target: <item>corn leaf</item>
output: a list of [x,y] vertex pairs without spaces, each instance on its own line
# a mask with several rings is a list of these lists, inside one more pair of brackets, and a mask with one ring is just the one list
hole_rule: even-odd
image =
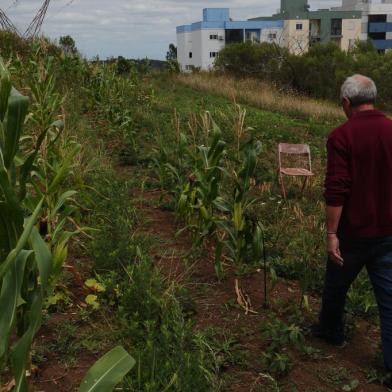
[[32,252],[24,250],[19,255],[13,265],[5,276],[2,284],[0,296],[0,310],[1,308],[0,317],[0,358],[2,358],[6,352],[8,347],[8,340],[13,326],[15,322],[17,308],[21,301],[20,291],[22,286],[26,261]]
[[6,168],[9,169],[13,162],[15,156],[18,150],[19,139],[21,135],[22,129],[27,112],[29,102],[28,98],[20,95],[14,88],[8,102],[8,109],[5,121],[5,138],[4,163]]
[[33,339],[35,335],[40,327],[42,318],[42,308],[43,300],[41,288],[37,288],[32,296],[31,306],[28,313],[28,328],[24,334],[15,345],[11,355],[11,365],[16,384],[14,388],[13,392],[28,392],[28,389],[25,375],[26,371],[26,365],[28,362],[28,357]]
[[46,290],[51,272],[52,266],[52,256],[50,251],[47,245],[44,241],[39,233],[37,228],[33,226],[30,236],[30,244],[35,254],[35,258],[38,268],[40,276],[41,286],[43,290]]
[[113,391],[114,388],[135,365],[135,361],[122,346],[118,346],[106,354],[101,358],[92,366],[83,380],[79,389],[79,392],[108,392]]
[[20,170],[20,187],[19,196],[20,200],[24,199],[26,195],[26,185],[28,177],[31,173],[31,170],[33,167],[34,162],[38,154],[38,152],[47,134],[47,130],[43,130],[37,140],[35,148],[33,152],[27,157],[22,166]]
[[55,207],[54,208],[51,214],[53,216],[55,216],[60,209],[64,204],[64,203],[78,192],[71,190],[65,192],[59,197]]
[[54,178],[49,186],[48,191],[47,191],[49,194],[56,190],[56,189],[66,176],[67,176],[69,167],[70,167],[69,163],[65,162],[62,166],[59,167]]
[[12,87],[11,82],[10,75],[1,58],[0,60],[0,121],[3,121],[6,113],[7,112],[8,100],[11,90]]
[[5,261],[0,268],[0,281],[2,280],[9,269],[25,246],[30,236],[36,221],[41,209],[43,203],[43,199],[41,199],[32,215],[26,222],[23,232],[18,241],[15,248],[9,253]]
[[9,211],[12,211],[16,219],[18,219],[19,223],[23,222],[23,214],[19,204],[18,199],[12,186],[5,164],[3,154],[0,148],[0,188],[3,193],[5,201],[8,205],[7,207]]
[[263,245],[263,236],[262,229],[258,223],[257,225],[254,233],[253,240],[253,251],[254,261],[259,263],[262,257]]
[[[23,228],[23,218],[24,217],[20,216],[20,223],[19,225],[15,215],[15,211],[10,210],[7,204],[3,202],[0,202],[0,251],[3,256],[7,255],[16,245],[17,240],[19,235],[20,228]],[[1,266],[2,261],[0,261]]]

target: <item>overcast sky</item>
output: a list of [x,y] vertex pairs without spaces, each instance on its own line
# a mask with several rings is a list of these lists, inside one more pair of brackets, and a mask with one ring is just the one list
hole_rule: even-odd
[[[91,57],[98,55],[102,58],[121,55],[130,58],[141,58],[164,59],[169,43],[176,41],[175,29],[177,25],[187,24],[201,20],[202,9],[208,7],[230,7],[232,19],[237,20],[260,16],[268,16],[277,11],[280,5],[280,0],[166,0],[52,0],[43,27],[43,33],[55,39],[63,35],[71,35],[76,40],[77,46],[84,55]],[[14,24],[22,31],[26,29],[42,4],[44,0],[0,0],[0,8],[5,11]],[[309,0],[312,9],[333,7],[342,3],[338,0]]]

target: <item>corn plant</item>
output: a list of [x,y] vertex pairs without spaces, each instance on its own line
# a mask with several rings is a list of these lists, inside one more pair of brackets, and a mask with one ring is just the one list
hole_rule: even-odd
[[[12,87],[9,73],[0,60],[0,217],[1,221],[0,230],[0,283],[1,287],[0,298],[0,361],[5,362],[10,361],[12,372],[15,378],[15,391],[27,391],[27,383],[25,377],[25,372],[29,362],[29,352],[34,336],[40,327],[43,302],[48,288],[52,265],[51,253],[35,226],[40,214],[43,202],[42,197],[34,206],[31,215],[25,215],[26,183],[33,166],[35,150],[31,155],[19,156],[19,146],[22,135],[23,124],[28,110],[28,99],[22,96]],[[11,339],[15,332],[16,339]]]
[[263,246],[262,241],[262,233],[260,224],[257,218],[252,212],[252,207],[257,201],[256,197],[252,197],[250,192],[252,188],[256,169],[257,158],[261,151],[261,143],[254,139],[250,132],[248,137],[242,144],[238,143],[238,150],[236,155],[235,166],[233,171],[234,185],[232,196],[225,204],[227,209],[230,213],[231,219],[220,223],[226,235],[225,246],[228,251],[229,258],[238,266],[242,263],[248,261],[260,261],[260,257]]
[[[33,170],[28,179],[33,190],[27,198],[26,206],[30,207],[35,204],[38,198],[43,198],[43,216],[41,222],[41,232],[45,237],[53,256],[53,270],[52,279],[58,278],[68,254],[68,244],[71,238],[85,229],[79,227],[75,221],[79,208],[74,200],[77,191],[72,189],[64,190],[73,176],[74,169],[78,166],[81,146],[75,139],[64,135],[64,119],[57,114],[62,110],[63,100],[56,90],[56,79],[54,75],[54,65],[51,58],[44,63],[39,64],[31,80],[30,85],[33,101],[30,119],[34,130],[39,133],[38,145],[31,154],[34,160]],[[38,138],[34,134],[29,138],[33,141]],[[73,227],[72,231],[67,229]]]
[[[43,211],[44,213],[41,223],[41,233],[45,235],[45,239],[48,243],[53,255],[53,278],[56,278],[61,272],[68,255],[68,248],[70,239],[78,234],[85,232],[88,228],[80,227],[76,221],[79,214],[79,207],[74,199],[78,191],[71,189],[64,190],[64,187],[72,176],[74,168],[78,163],[78,157],[81,147],[76,141],[61,139],[61,142],[49,149],[50,152],[47,157],[38,160],[36,167],[34,187],[37,191],[36,195],[41,195],[44,199]],[[50,140],[49,147],[54,142]],[[49,134],[48,138],[53,135]]]
[[[225,212],[225,206],[221,194],[222,183],[227,174],[225,166],[226,150],[226,144],[223,140],[221,130],[213,120],[209,112],[205,112],[198,122],[197,116],[191,116],[188,123],[191,134],[186,134],[181,131],[181,123],[176,111],[173,120],[176,136],[175,143],[169,144],[163,140],[153,155],[153,162],[162,187],[169,190],[175,202],[175,207],[177,214],[185,226],[181,231],[186,230],[192,233],[194,246],[200,246],[206,238],[211,239],[217,234],[218,221]],[[199,144],[199,132],[204,136],[205,144]],[[221,266],[219,263],[216,274],[221,275]],[[217,249],[217,256],[221,253],[222,248],[220,245]]]
[[[177,213],[185,224],[184,230],[190,231],[193,235],[194,244],[199,247],[205,239],[215,242],[216,247],[215,258],[215,267],[218,277],[223,275],[222,256],[226,255],[238,266],[246,260],[260,261],[263,254],[263,233],[261,224],[251,215],[252,207],[258,199],[250,197],[250,192],[253,186],[257,160],[261,150],[261,144],[252,137],[251,130],[244,127],[245,113],[237,106],[237,118],[235,122],[237,130],[237,151],[232,159],[234,163],[233,175],[234,179],[232,197],[228,199],[224,194],[223,183],[229,178],[226,155],[226,144],[222,137],[222,132],[207,111],[201,118],[201,126],[195,117],[191,117],[189,124],[192,135],[187,135],[180,131],[180,119],[175,115],[175,123],[177,138],[174,148],[163,142],[154,155],[154,161],[162,186],[170,189],[175,200]],[[205,144],[198,144],[198,131],[200,127],[204,135]]]
[[190,152],[195,148],[189,137],[180,129],[181,125],[180,120],[175,110],[173,122],[175,130],[175,141],[172,143],[166,143],[168,142],[161,137],[158,141],[159,148],[153,151],[152,160],[161,185],[163,189],[168,189],[177,204],[180,196],[184,188],[188,182],[189,177],[190,157],[194,153]]
[[[189,150],[192,160],[193,170],[189,176],[188,182],[185,186],[180,196],[178,204],[178,214],[185,219],[187,226],[195,235],[196,244],[200,242],[208,235],[214,233],[217,226],[217,219],[219,219],[219,210],[224,210],[220,189],[224,175],[227,174],[224,164],[224,160],[226,153],[225,149],[226,143],[222,140],[221,131],[215,122],[211,119],[209,114],[205,113],[211,121],[205,122],[210,141],[208,146],[203,145],[197,146],[195,153]],[[208,131],[211,125],[212,131]]]

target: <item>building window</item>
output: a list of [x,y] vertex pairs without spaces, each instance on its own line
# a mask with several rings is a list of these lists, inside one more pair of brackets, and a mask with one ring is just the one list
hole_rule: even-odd
[[191,52],[189,52],[189,58],[192,58],[193,57],[193,53]]
[[342,19],[331,19],[331,35],[334,36],[341,36],[342,34]]
[[296,30],[303,30],[303,24],[301,23],[297,23],[296,26]]
[[245,36],[245,38],[247,42],[252,42],[256,43],[260,42],[260,31],[257,31],[247,30]]
[[321,19],[314,19],[310,20],[310,36],[312,39],[316,39],[320,38],[321,26]]
[[218,40],[218,35],[210,35],[210,40]]
[[230,29],[225,31],[225,38],[226,44],[237,43],[243,43],[244,41],[244,29]]
[[387,21],[387,15],[385,14],[377,14],[375,15],[369,15],[369,23],[386,23]]
[[268,35],[268,39],[275,40],[277,38],[277,34],[275,33],[269,33]]
[[218,57],[218,52],[210,52],[210,58],[214,58]]

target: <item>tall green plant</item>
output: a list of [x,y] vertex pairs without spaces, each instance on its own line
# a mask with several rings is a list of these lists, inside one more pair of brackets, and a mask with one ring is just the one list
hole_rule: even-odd
[[[226,152],[226,145],[220,129],[207,111],[202,117],[201,125],[196,121],[189,120],[191,135],[180,132],[180,122],[176,115],[175,120],[177,135],[177,141],[174,148],[163,143],[154,156],[155,166],[157,167],[162,186],[169,188],[175,200],[177,213],[186,226],[182,229],[190,231],[193,235],[194,244],[199,247],[205,239],[216,244],[215,267],[218,277],[223,275],[222,256],[226,256],[238,266],[243,262],[251,260],[259,262],[263,251],[263,238],[261,225],[252,214],[252,208],[257,200],[251,192],[255,179],[257,160],[261,150],[261,143],[253,137],[253,131],[245,127],[246,111],[236,106],[234,124],[237,140],[237,150],[231,156],[232,166]],[[229,178],[229,169],[233,174],[231,197],[226,195],[223,185]],[[199,128],[205,136],[203,144],[199,144]]]
[[222,135],[221,131],[217,125],[212,119],[208,113],[206,113],[205,130],[208,135],[208,145],[198,145],[194,152],[192,148],[188,148],[188,153],[192,163],[193,169],[189,176],[188,182],[185,186],[180,196],[178,204],[178,212],[185,220],[187,224],[187,228],[192,230],[195,235],[195,239],[197,243],[203,240],[207,235],[212,234],[215,230],[218,217],[217,211],[222,208],[222,201],[220,189],[224,175],[227,173],[224,167],[225,150],[226,144],[222,139]]
[[258,157],[261,152],[261,143],[254,138],[251,129],[244,127],[246,112],[237,106],[237,114],[238,120],[236,121],[237,149],[234,160],[233,177],[234,182],[233,186],[232,197],[226,201],[226,208],[229,212],[230,219],[222,220],[221,225],[226,235],[224,244],[228,252],[228,256],[237,266],[246,261],[260,261],[262,245],[262,238],[261,227],[256,217],[252,213],[252,206],[256,203],[257,199],[251,193],[254,181]]
[[188,182],[189,177],[189,168],[191,164],[189,150],[195,148],[195,141],[191,141],[188,135],[181,131],[181,121],[175,110],[173,120],[175,131],[175,139],[172,143],[168,143],[163,136],[158,139],[158,148],[153,151],[152,160],[161,185],[165,189],[169,191],[178,204],[179,197],[183,191],[184,187]]
[[[25,216],[25,209],[26,191],[20,191],[26,189],[27,174],[31,173],[34,159],[29,155],[22,157],[18,156],[20,140],[22,136],[23,125],[28,109],[28,99],[19,94],[11,85],[10,75],[0,59],[0,221],[0,282],[1,286],[0,299],[0,360],[4,363],[8,358],[11,363],[11,369],[15,379],[15,391],[27,392],[27,385],[25,373],[29,360],[29,352],[34,336],[40,327],[43,300],[48,289],[52,263],[50,251],[35,226],[41,211],[43,199],[37,202],[30,216]],[[15,332],[17,337],[15,343],[11,344],[11,337]]]
[[[53,60],[49,58],[40,64],[38,58],[31,63],[38,64],[29,83],[32,94],[32,113],[30,117],[30,121],[39,136],[33,134],[31,137],[32,141],[37,140],[35,150],[29,153],[34,160],[33,170],[28,177],[33,190],[28,196],[26,206],[35,205],[37,198],[43,198],[43,217],[41,223],[41,231],[50,247],[53,257],[53,274],[52,278],[56,278],[60,273],[68,254],[68,243],[72,237],[84,230],[75,225],[74,219],[78,214],[79,208],[73,199],[78,192],[74,189],[68,189],[75,169],[78,165],[81,146],[75,139],[64,135],[65,125],[63,116],[59,116],[64,100],[57,91]],[[36,57],[40,56],[38,51]],[[73,227],[72,231],[67,229]]]

